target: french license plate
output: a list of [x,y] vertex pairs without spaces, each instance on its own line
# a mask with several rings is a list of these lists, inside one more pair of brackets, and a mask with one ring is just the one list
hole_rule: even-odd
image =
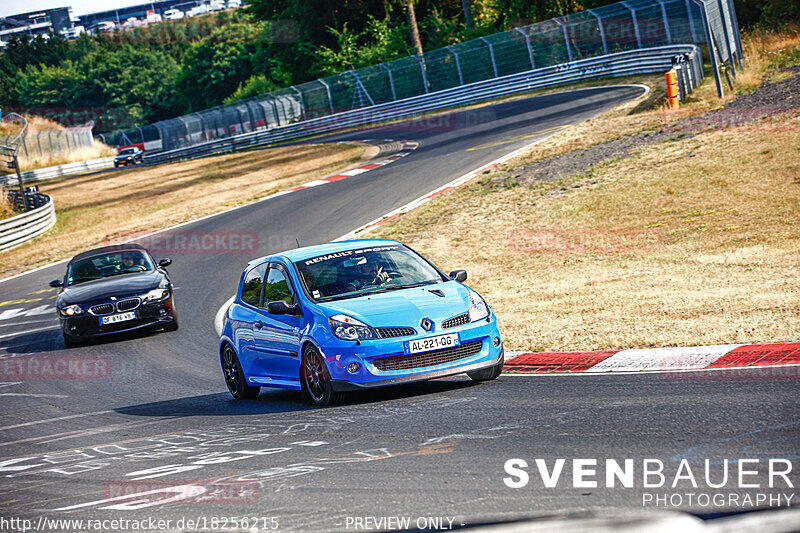
[[136,315],[135,311],[123,313],[100,317],[101,323],[102,325],[106,325],[121,322],[135,319]]
[[409,341],[408,344],[408,354],[412,354],[450,347],[459,345],[460,341],[457,333],[438,336]]

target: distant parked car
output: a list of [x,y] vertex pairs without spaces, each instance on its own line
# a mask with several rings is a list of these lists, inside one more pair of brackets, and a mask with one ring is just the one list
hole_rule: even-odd
[[225,9],[225,2],[222,0],[211,0],[208,5],[208,11],[211,12],[219,11]]
[[65,39],[70,40],[78,38],[85,31],[83,25],[79,25],[72,28],[65,30],[61,32],[62,35]]
[[103,33],[110,33],[115,31],[116,27],[115,23],[112,21],[103,21],[94,24],[90,27],[89,32],[92,35],[97,35]]
[[166,20],[179,20],[184,18],[184,12],[178,9],[169,9],[164,12],[163,17]]
[[230,9],[236,9],[240,8],[242,4],[240,0],[228,0],[227,4],[227,8]]
[[114,160],[114,166],[117,167],[124,165],[134,164],[143,162],[143,151],[137,147],[129,147],[120,150]]
[[173,294],[173,286],[165,268],[171,264],[171,259],[164,258],[156,263],[146,249],[137,244],[126,244],[99,248],[78,254],[68,263],[65,276],[62,280],[53,280],[49,286],[61,288],[55,301],[65,344],[73,346],[96,337],[142,329],[160,328],[166,331],[178,330],[178,321]]
[[186,16],[191,17],[197,15],[204,14],[208,12],[208,7],[204,4],[200,4],[192,8],[187,12],[186,11]]

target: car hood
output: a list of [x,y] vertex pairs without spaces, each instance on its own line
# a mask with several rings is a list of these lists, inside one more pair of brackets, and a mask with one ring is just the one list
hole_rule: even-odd
[[[425,286],[397,290],[360,297],[329,302],[319,304],[329,317],[340,312],[359,320],[372,327],[418,327],[422,318],[426,317],[433,321],[438,330],[442,321],[464,313],[468,311],[470,298],[469,289],[454,280]],[[430,291],[441,291],[442,297]]]
[[163,285],[166,281],[165,275],[158,271],[126,274],[86,282],[66,287],[60,294],[56,305],[61,306],[101,300],[114,296],[119,299],[131,296],[137,296]]

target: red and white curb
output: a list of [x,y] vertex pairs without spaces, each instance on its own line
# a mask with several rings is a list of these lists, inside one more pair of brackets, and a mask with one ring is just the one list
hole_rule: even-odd
[[410,154],[419,147],[419,142],[406,140],[398,141],[388,139],[384,139],[379,141],[373,140],[366,140],[346,141],[349,142],[372,143],[379,142],[401,142],[401,149],[389,157],[376,163],[372,163],[321,179],[311,181],[275,194],[269,197],[278,196],[299,190],[318,186],[322,185],[364,173],[369,171],[392,163]]
[[503,372],[526,373],[567,373],[662,372],[670,372],[751,367],[793,366],[800,365],[800,341],[779,343],[742,345],[738,344],[707,346],[614,350],[579,352],[528,352],[507,354]]

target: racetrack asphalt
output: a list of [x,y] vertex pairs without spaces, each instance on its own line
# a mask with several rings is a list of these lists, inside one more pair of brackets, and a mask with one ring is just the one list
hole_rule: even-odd
[[[182,326],[177,332],[134,335],[71,349],[63,347],[46,282],[63,276],[63,264],[49,267],[0,283],[0,363],[38,358],[38,362],[90,359],[98,364],[98,373],[74,379],[0,375],[0,517],[171,519],[173,528],[179,518],[276,517],[281,530],[306,531],[345,530],[349,516],[451,517],[456,525],[513,516],[597,508],[641,509],[644,495],[701,492],[683,480],[674,490],[669,486],[682,458],[702,477],[704,460],[781,457],[796,461],[800,453],[797,381],[741,372],[733,379],[723,374],[538,376],[503,375],[494,382],[477,385],[462,377],[352,394],[342,406],[314,408],[293,392],[265,390],[255,401],[234,402],[226,390],[219,367],[214,314],[234,291],[243,266],[253,258],[293,246],[296,238],[303,245],[329,241],[451,180],[549,134],[560,126],[577,123],[643,93],[641,88],[628,86],[560,93],[488,106],[424,121],[330,136],[324,140],[387,138],[419,141],[418,150],[394,164],[319,187],[309,188],[201,220],[172,231],[186,235],[257,235],[258,247],[239,254],[222,248],[200,253],[162,253],[173,258],[171,271]],[[171,503],[151,497],[136,506],[118,495],[183,485],[206,486],[213,480],[243,490]],[[760,482],[761,488],[736,489],[735,462],[725,487],[704,492],[744,495],[794,493],[783,486],[770,487],[764,462],[747,481]],[[633,488],[605,488],[605,459],[635,459],[636,480]],[[597,458],[598,488],[573,488],[571,460]],[[529,486],[515,490],[504,485],[504,463],[515,457],[528,461]],[[642,483],[642,459],[661,459],[669,484],[647,490]],[[556,488],[545,488],[533,462],[544,458],[550,470],[558,457],[568,460]],[[699,512],[750,510],[730,501],[709,509],[683,499],[677,509]],[[460,265],[440,265],[446,272]],[[790,476],[797,487],[796,468]],[[722,471],[711,471],[715,482]]]

